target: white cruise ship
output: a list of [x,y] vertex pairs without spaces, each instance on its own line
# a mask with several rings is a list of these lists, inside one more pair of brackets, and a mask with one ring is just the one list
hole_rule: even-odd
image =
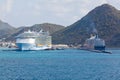
[[16,37],[16,46],[17,46],[19,50],[43,50],[48,49],[52,47],[51,39],[51,35],[50,37],[49,32],[44,32],[41,30],[40,32],[30,31],[31,30],[27,31],[21,34]]

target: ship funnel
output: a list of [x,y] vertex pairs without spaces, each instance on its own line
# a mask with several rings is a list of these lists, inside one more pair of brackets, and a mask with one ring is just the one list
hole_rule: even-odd
[[42,33],[43,31],[43,29],[42,29],[38,32]]
[[93,21],[90,26],[91,26],[91,30],[92,34],[96,34],[94,35],[98,34],[98,32],[95,26],[95,23]]
[[48,36],[50,34],[48,30],[47,32]]
[[97,35],[98,33],[96,29],[97,28],[93,28],[93,33]]
[[97,40],[99,38],[97,33],[96,36]]

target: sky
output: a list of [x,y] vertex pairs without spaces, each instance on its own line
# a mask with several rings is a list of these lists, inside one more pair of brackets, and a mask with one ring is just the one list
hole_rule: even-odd
[[90,11],[96,7],[101,5],[105,3],[111,4],[119,10],[120,10],[120,0],[0,0],[0,20],[1,20],[8,23],[14,27],[27,26],[31,26],[35,24],[47,23],[60,24],[58,25],[68,26],[72,24],[83,17]]

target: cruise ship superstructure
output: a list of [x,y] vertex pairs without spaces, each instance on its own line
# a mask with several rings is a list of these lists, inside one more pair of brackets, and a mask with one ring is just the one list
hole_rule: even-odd
[[41,30],[40,32],[30,31],[31,30],[27,31],[21,34],[16,37],[16,44],[19,50],[43,50],[48,49],[52,47],[52,40],[50,34],[49,36],[49,32],[45,32]]

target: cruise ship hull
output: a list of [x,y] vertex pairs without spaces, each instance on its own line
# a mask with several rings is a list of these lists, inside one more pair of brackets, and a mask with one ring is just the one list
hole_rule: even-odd
[[39,47],[38,48],[35,44],[25,43],[16,43],[17,46],[19,50],[24,51],[25,50],[29,50],[27,51],[32,50],[44,50],[50,48],[45,46]]

